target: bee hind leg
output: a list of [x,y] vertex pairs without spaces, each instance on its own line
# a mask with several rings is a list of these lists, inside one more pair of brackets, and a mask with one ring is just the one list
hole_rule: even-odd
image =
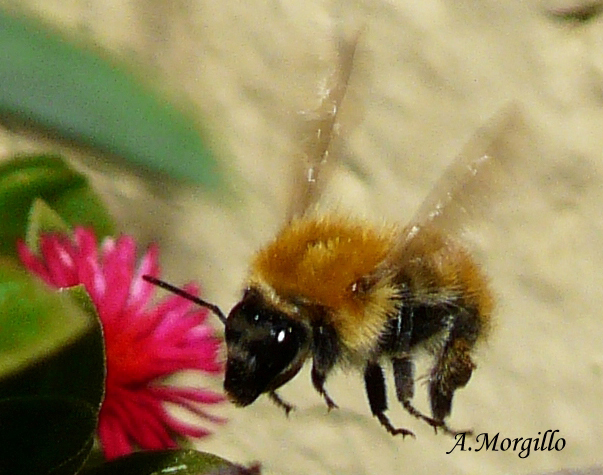
[[443,349],[429,377],[429,394],[433,419],[441,421],[450,414],[454,392],[468,383],[476,366],[472,360],[470,353],[476,341],[479,329],[479,321],[471,312],[462,312],[455,320]]
[[391,435],[400,435],[404,436],[408,435],[415,437],[413,432],[404,428],[395,428],[391,423],[385,413],[387,409],[387,401],[385,381],[382,368],[377,363],[369,362],[366,367],[364,375],[367,394],[372,413],[380,422]]
[[414,395],[414,364],[409,355],[401,358],[392,358],[392,363],[397,397],[407,412],[413,416],[422,420],[434,428],[435,432],[439,429],[448,434],[453,436],[465,431],[457,431],[451,428],[442,420],[438,420],[431,417],[427,416],[414,407],[410,401]]

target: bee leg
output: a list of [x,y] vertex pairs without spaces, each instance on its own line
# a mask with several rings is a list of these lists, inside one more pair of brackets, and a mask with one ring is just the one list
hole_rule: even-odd
[[320,371],[316,369],[316,366],[313,366],[311,376],[313,385],[319,394],[322,396],[326,403],[329,411],[338,408],[338,406],[328,394],[325,389],[324,385],[326,378],[326,373]]
[[410,401],[414,395],[414,364],[409,355],[401,358],[392,358],[392,362],[397,398],[402,404],[406,411],[415,417],[423,420],[435,427],[440,425],[436,420],[424,415],[413,406]]
[[429,378],[429,393],[432,413],[435,420],[441,421],[450,414],[453,396],[456,389],[464,387],[468,382],[476,366],[471,359],[470,353],[478,334],[479,328],[479,322],[474,314],[463,312],[456,317],[445,345]]
[[324,398],[329,410],[333,409],[338,407],[325,390],[324,385],[328,374],[336,364],[340,352],[339,343],[335,330],[330,326],[321,324],[313,327],[313,364],[311,374],[312,382],[314,387],[320,395]]
[[387,406],[386,386],[382,368],[375,362],[369,362],[365,369],[364,375],[366,390],[371,410],[373,414],[391,435],[396,435],[400,434],[404,436],[408,435],[415,437],[412,431],[402,428],[395,428],[385,414]]
[[437,429],[441,429],[446,433],[453,435],[460,433],[448,427],[444,422],[425,415],[414,407],[410,401],[414,395],[414,363],[410,357],[403,357],[401,358],[392,358],[392,362],[397,396],[406,411],[413,416],[422,420],[434,428],[437,434]]
[[288,403],[281,398],[275,391],[270,391],[269,394],[270,399],[279,407],[283,409],[286,413],[287,416],[289,416],[289,413],[296,407],[289,403]]
[[466,342],[463,340],[457,340],[446,346],[442,355],[439,359],[429,378],[429,387],[431,407],[434,418],[438,420],[442,420],[449,415],[451,410],[452,400],[455,390],[465,386],[469,380],[475,365],[470,357]]

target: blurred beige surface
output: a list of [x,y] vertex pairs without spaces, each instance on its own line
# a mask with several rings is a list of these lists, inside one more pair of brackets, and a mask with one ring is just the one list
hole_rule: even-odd
[[[587,4],[571,0],[491,1],[423,1],[379,0],[351,2],[321,0],[257,1],[222,0],[134,1],[33,0],[14,2],[3,0],[3,4],[30,12],[112,51],[143,70],[169,95],[186,103],[207,121],[232,181],[232,195],[225,199],[173,184],[158,185],[100,160],[73,156],[90,175],[127,232],[162,243],[164,276],[175,283],[198,278],[205,287],[205,296],[227,309],[236,302],[249,256],[275,232],[284,213],[288,184],[286,172],[300,119],[296,112],[316,106],[320,82],[329,71],[339,31],[364,28],[353,82],[354,126],[344,131],[345,147],[328,197],[338,208],[376,220],[408,220],[446,166],[476,129],[505,104],[513,100],[523,107],[539,153],[519,159],[516,165],[528,187],[510,191],[474,235],[476,250],[492,279],[499,303],[494,334],[478,353],[478,368],[468,386],[456,394],[450,425],[505,437],[537,437],[551,428],[567,441],[562,452],[533,452],[523,460],[514,452],[452,452],[454,441],[406,415],[395,403],[390,387],[391,420],[416,432],[416,440],[390,437],[370,415],[359,374],[336,374],[326,385],[342,409],[328,414],[319,396],[313,391],[307,368],[281,392],[299,408],[288,418],[264,397],[247,409],[221,408],[231,421],[197,447],[240,462],[261,461],[267,474],[361,474],[446,473],[517,474],[589,466],[603,461],[603,329],[600,318],[603,305],[603,220],[600,207],[603,195],[603,16],[581,24],[556,20],[551,12]],[[4,131],[0,137],[1,154],[51,146]],[[417,406],[427,408],[423,385],[418,385]]]

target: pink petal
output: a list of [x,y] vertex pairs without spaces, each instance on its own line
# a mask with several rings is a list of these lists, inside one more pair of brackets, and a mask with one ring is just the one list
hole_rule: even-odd
[[158,247],[155,245],[150,245],[133,276],[130,291],[130,296],[126,306],[125,312],[137,316],[141,314],[147,305],[155,290],[155,286],[143,280],[142,276],[147,274],[155,277],[159,274],[158,257]]
[[[161,339],[168,337],[171,329],[175,324],[180,319],[186,314],[193,305],[193,303],[179,296],[171,296],[165,301],[166,307],[170,309],[163,312],[164,318],[159,323],[155,329],[154,334],[154,338]],[[195,296],[198,294],[198,290],[196,286],[189,285],[182,288],[183,290]]]
[[134,392],[130,392],[129,396],[121,399],[119,405],[114,404],[112,408],[129,437],[133,440],[141,447],[147,449],[158,449],[171,447],[173,442],[166,429],[161,422],[161,408],[155,407],[158,403],[150,404],[144,399],[142,390]]
[[74,231],[74,239],[78,250],[75,263],[78,273],[78,279],[79,283],[83,284],[90,295],[98,310],[102,317],[103,310],[101,307],[102,299],[104,295],[106,287],[100,264],[98,258],[96,237],[92,231],[81,227],[76,227]]
[[166,419],[164,422],[171,430],[177,433],[182,436],[186,436],[198,438],[204,437],[209,435],[212,433],[208,430],[200,427],[195,427],[191,425],[185,423],[174,418],[168,414]]
[[98,261],[97,248],[97,241],[95,235],[93,231],[85,228],[79,227],[75,227],[73,235],[74,239],[77,248],[80,255],[84,255],[90,257],[93,261]]
[[166,386],[155,386],[148,389],[157,397],[167,402],[171,402],[187,409],[192,412],[216,423],[225,423],[226,419],[216,416],[210,414],[198,407],[196,403],[214,404],[225,401],[225,397],[218,393],[205,390],[190,388],[182,388]]
[[40,241],[40,250],[53,281],[54,285],[59,288],[70,287],[77,284],[77,277],[75,269],[75,265],[72,256],[73,252],[70,253],[67,248],[71,243],[62,242],[56,234],[43,235]]
[[49,285],[53,285],[52,277],[51,276],[43,261],[30,251],[23,241],[19,240],[17,243],[17,250],[20,260],[28,270],[40,277]]
[[[204,369],[205,366],[212,366],[207,364],[209,359],[202,358],[199,356],[196,348],[186,349],[182,349],[170,347],[165,347],[161,349],[158,359],[155,364],[158,367],[162,367],[162,365],[168,365],[172,367],[183,369],[191,368]],[[215,353],[214,356],[211,360],[215,359]]]
[[161,344],[168,346],[175,346],[185,338],[188,332],[199,325],[198,319],[189,317],[191,316],[189,315],[178,318],[174,318],[170,325],[167,325],[165,320],[157,328],[155,340],[161,342]]
[[157,306],[145,314],[144,318],[138,319],[137,323],[140,337],[150,338],[151,336],[162,323],[164,320],[168,319],[173,320],[174,317],[186,313],[181,311],[181,307],[187,303],[191,304],[184,299],[176,296],[169,296],[161,301]]
[[133,449],[123,428],[120,424],[117,419],[111,416],[105,416],[99,420],[98,434],[105,457],[109,460],[132,452]]
[[102,301],[105,293],[106,287],[99,263],[91,255],[81,254],[77,256],[78,281],[83,284],[93,300],[102,319],[103,315]]
[[113,241],[105,241],[111,249],[103,253],[103,268],[102,270],[107,288],[112,290],[105,293],[101,305],[103,309],[104,323],[107,324],[129,325],[127,319],[116,321],[122,314],[122,310],[127,302],[136,258],[136,247],[134,241],[131,237],[121,237],[113,246]]
[[214,329],[206,325],[198,326],[192,329],[184,335],[180,342],[180,347],[186,347],[199,348],[206,344],[212,344],[216,343],[219,348],[222,340],[214,336]]
[[[194,345],[198,342],[206,340],[213,338],[215,331],[213,327],[207,324],[201,324],[193,328],[187,333],[185,337],[187,342],[190,342],[190,344]],[[191,315],[191,317],[199,319],[197,315]]]
[[[137,396],[138,403],[136,407],[139,414],[137,418],[139,422],[144,421],[147,430],[143,433],[139,430],[136,436],[144,448],[155,449],[175,447],[175,442],[167,431],[165,423],[168,417],[167,412],[158,400],[149,395],[146,391],[140,391]],[[143,440],[140,436],[144,436],[144,445]]]
[[208,404],[212,404],[222,402],[226,400],[226,399],[222,394],[215,392],[207,390],[194,388],[181,388],[173,387],[172,392],[176,395],[180,397],[186,398],[198,402]]
[[135,393],[131,391],[121,388],[123,387],[108,386],[104,401],[100,411],[99,420],[102,421],[105,417],[114,418],[119,422],[125,434],[130,434],[136,432],[137,425],[132,419],[130,411],[124,408],[123,405],[135,398]]

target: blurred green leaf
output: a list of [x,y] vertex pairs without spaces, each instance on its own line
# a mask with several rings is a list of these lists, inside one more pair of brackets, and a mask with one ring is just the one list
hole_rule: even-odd
[[100,408],[104,394],[105,366],[103,334],[96,310],[82,285],[58,291],[52,291],[7,258],[3,258],[0,263],[0,445],[3,455],[0,462],[0,474],[25,473],[74,475],[86,460],[92,447]]
[[17,239],[25,237],[30,210],[35,200],[40,198],[47,202],[66,223],[72,226],[77,224],[93,227],[100,237],[113,234],[114,228],[111,218],[102,203],[90,187],[86,178],[66,165],[60,157],[48,155],[38,155],[34,156],[21,156],[0,164],[0,223],[0,253],[15,255]]
[[29,213],[29,220],[26,231],[25,242],[28,248],[37,253],[40,251],[39,246],[39,241],[41,233],[46,232],[57,232],[69,234],[71,229],[53,209],[40,198],[35,198]]
[[52,363],[55,370],[46,377],[47,381],[52,377],[52,385],[57,388],[53,392],[58,395],[60,389],[71,396],[83,399],[94,407],[100,410],[105,391],[106,365],[104,338],[101,322],[95,306],[83,285],[79,285],[61,291],[68,294],[89,317],[93,322],[92,327],[73,344],[63,349],[61,353],[54,358]]
[[0,445],[2,453],[0,468],[0,474],[73,475],[82,467],[92,447],[97,420],[97,409],[85,402],[67,398],[38,396],[32,397],[0,400]]
[[[102,328],[94,307],[82,286],[77,286],[52,293],[52,298],[40,299],[37,294],[32,301],[24,301],[8,309],[0,304],[0,398],[38,395],[61,396],[82,400],[99,410],[103,399],[105,378],[105,358]],[[14,317],[7,316],[5,310],[13,311]],[[72,335],[74,327],[78,333]],[[6,286],[4,281],[0,286]],[[76,328],[85,325],[83,329]]]
[[74,341],[92,328],[95,322],[71,297],[67,292],[59,293],[48,288],[38,279],[19,267],[16,262],[3,257],[0,261],[0,380],[16,371],[56,352],[65,345]]
[[163,474],[188,475],[256,475],[260,474],[258,466],[248,469],[239,465],[233,464],[224,459],[213,454],[191,450],[182,450],[169,450],[142,452],[135,453],[104,464],[91,470],[81,472],[86,475],[157,475]]
[[204,185],[216,184],[217,178],[215,161],[203,142],[198,128],[194,121],[163,100],[122,69],[91,52],[77,47],[30,21],[25,21],[0,13],[0,104],[0,113],[8,117],[15,117],[51,132],[64,139],[96,148],[155,170],[167,172],[177,178],[192,180]]

